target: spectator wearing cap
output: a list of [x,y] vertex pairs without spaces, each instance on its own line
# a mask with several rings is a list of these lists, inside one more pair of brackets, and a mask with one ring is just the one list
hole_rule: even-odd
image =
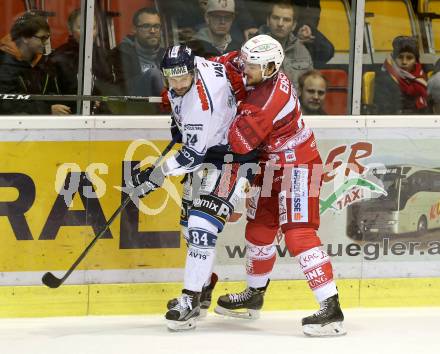
[[327,81],[320,71],[316,70],[312,70],[305,73],[299,78],[298,86],[298,94],[301,106],[302,113],[306,115],[327,115],[323,107],[325,102],[326,95],[327,89]]
[[[208,4],[208,0],[175,0],[171,1],[158,1],[159,11],[175,21],[178,27],[179,43],[186,43],[191,40],[195,33],[206,26],[205,15]],[[254,19],[248,10],[247,4],[248,0],[235,0],[235,17],[230,32],[232,37],[238,41],[243,42],[249,38],[249,34],[257,31],[256,25]]]
[[440,58],[436,63],[434,67],[433,74],[429,79],[428,82],[428,95],[430,104],[432,108],[432,112],[437,115],[440,114]]
[[381,114],[424,114],[428,113],[427,92],[427,82],[426,77],[419,59],[419,49],[417,41],[414,37],[402,36],[398,36],[392,41],[393,51],[391,55],[387,57],[381,70],[378,74],[375,80],[374,91],[374,103],[376,107],[376,113]]
[[[10,30],[10,38],[3,38],[0,44],[0,92],[11,94],[35,94],[39,95],[50,94],[59,94],[56,90],[55,78],[48,73],[46,65],[42,57],[46,44],[50,38],[50,29],[45,18],[33,12],[26,12],[15,21]],[[68,107],[61,104],[52,104],[46,101],[21,101],[3,100],[0,103],[0,114],[68,114]]]
[[196,55],[205,57],[218,56],[230,51],[239,50],[241,47],[241,42],[231,36],[231,29],[235,16],[235,0],[208,0],[205,15],[206,27],[200,29],[187,44],[196,54]]

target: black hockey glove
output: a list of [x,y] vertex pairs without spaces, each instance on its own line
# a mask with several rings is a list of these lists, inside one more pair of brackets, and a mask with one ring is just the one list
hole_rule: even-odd
[[164,181],[165,177],[160,167],[151,167],[147,169],[140,172],[133,176],[133,179],[131,185],[134,189],[134,194],[141,198],[145,196],[151,192],[161,187]]

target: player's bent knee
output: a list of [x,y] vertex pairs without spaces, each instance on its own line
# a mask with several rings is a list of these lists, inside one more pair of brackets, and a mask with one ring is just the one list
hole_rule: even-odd
[[246,241],[250,242],[252,244],[260,246],[267,245],[271,245],[273,242],[278,231],[278,227],[273,227],[253,222],[248,222],[246,226],[245,237]]
[[315,247],[321,246],[321,240],[317,234],[315,229],[310,227],[311,228],[295,228],[285,231],[285,242],[289,252],[295,256]]

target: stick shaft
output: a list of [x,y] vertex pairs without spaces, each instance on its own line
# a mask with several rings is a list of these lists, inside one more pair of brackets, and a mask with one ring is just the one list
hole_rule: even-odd
[[0,94],[0,100],[5,100],[18,101],[16,100],[25,101],[75,101],[79,100],[90,101],[111,101],[134,102],[161,103],[163,98],[156,96],[109,96],[87,95],[45,95],[23,94]]
[[[60,282],[58,286],[62,284],[70,275],[76,268],[89,252],[90,250],[95,244],[102,236],[110,226],[116,218],[128,204],[131,200],[131,196],[127,195],[124,199],[122,203],[116,210],[112,215],[108,221],[100,231],[89,244],[72,265],[65,274],[60,280]],[[175,144],[177,140],[173,139],[162,152],[160,156],[153,165],[155,166],[159,165],[161,161],[165,156],[172,148]]]

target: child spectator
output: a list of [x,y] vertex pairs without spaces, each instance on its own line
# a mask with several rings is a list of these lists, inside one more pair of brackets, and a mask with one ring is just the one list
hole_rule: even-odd
[[385,61],[381,71],[377,76],[375,82],[375,91],[374,103],[377,110],[377,114],[424,114],[428,112],[427,95],[427,84],[426,77],[419,59],[419,48],[416,39],[412,37],[402,36],[398,36],[392,42],[393,52]]

